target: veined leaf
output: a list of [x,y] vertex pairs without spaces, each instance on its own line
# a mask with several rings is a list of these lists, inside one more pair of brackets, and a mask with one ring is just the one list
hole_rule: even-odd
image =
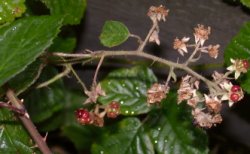
[[91,150],[93,154],[99,154],[101,153],[106,154],[104,153],[111,154],[115,153],[124,154],[154,154],[153,144],[150,140],[149,135],[144,133],[144,128],[142,127],[142,123],[136,118],[127,118],[122,121],[112,128],[116,128],[114,129],[108,129],[111,131],[106,131],[103,135],[100,141],[97,142],[92,145],[92,149]]
[[151,109],[147,106],[147,102],[146,94],[147,90],[151,85],[152,84],[157,81],[156,77],[150,69],[143,67],[136,67],[132,68],[126,69],[121,69],[110,73],[105,80],[102,81],[101,84],[102,87],[106,93],[106,96],[102,97],[99,98],[99,101],[103,104],[107,104],[111,102],[112,101],[117,101],[120,103],[121,107],[121,114],[126,115],[136,115],[144,113],[146,113]]
[[123,23],[116,21],[106,21],[102,29],[102,30],[101,34],[99,38],[102,44],[107,47],[112,47],[117,46],[121,44],[127,40],[130,34],[128,29]]
[[22,71],[30,64],[40,55],[42,54],[44,50],[52,44],[52,41],[56,36],[62,24],[61,23],[62,20],[57,17],[53,16],[43,16],[39,17],[34,17],[24,18],[16,21],[11,24],[0,29],[0,47],[1,45],[0,54],[0,86],[13,77]]
[[45,5],[49,8],[52,15],[59,15],[63,17],[64,17],[64,24],[68,24],[73,25],[79,24],[84,14],[86,7],[86,0],[40,0],[45,3]]

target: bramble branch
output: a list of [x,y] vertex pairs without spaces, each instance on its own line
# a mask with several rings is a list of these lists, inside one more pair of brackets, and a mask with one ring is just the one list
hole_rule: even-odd
[[29,133],[32,138],[35,142],[38,147],[42,153],[47,154],[52,154],[52,153],[41,135],[39,133],[35,126],[28,116],[28,114],[25,109],[22,103],[22,101],[17,98],[14,92],[10,89],[8,89],[6,95],[9,100],[15,108],[25,111],[25,114],[23,115],[18,114],[17,116],[20,120]]
[[159,63],[163,64],[167,66],[176,68],[177,69],[183,70],[192,75],[198,79],[202,80],[209,88],[210,92],[213,92],[213,89],[217,90],[221,90],[220,89],[217,85],[206,78],[202,76],[184,64],[177,63],[167,60],[163,58],[152,55],[145,52],[131,51],[109,51],[99,50],[101,51],[96,51],[92,53],[82,54],[75,54],[77,55],[71,54],[60,53],[56,52],[52,54],[55,56],[64,57],[70,57],[86,58],[92,58],[92,57],[96,58],[100,58],[104,56],[106,57],[123,56],[131,56],[140,57],[152,60]]

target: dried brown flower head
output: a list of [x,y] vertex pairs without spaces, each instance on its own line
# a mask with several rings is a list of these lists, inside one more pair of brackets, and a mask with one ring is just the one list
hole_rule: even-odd
[[198,24],[196,28],[194,28],[195,33],[194,33],[196,45],[199,41],[202,47],[205,41],[206,39],[207,41],[209,34],[210,36],[211,30],[211,28],[209,27],[205,28],[204,25],[202,25]]
[[90,89],[92,90],[90,91],[85,92],[88,97],[84,103],[96,103],[97,100],[99,96],[103,96],[107,95],[105,93],[105,91],[103,91],[100,84],[96,85],[98,86],[94,86]]
[[213,45],[209,45],[208,48],[208,52],[209,56],[216,59],[218,56],[218,48],[221,46],[217,44],[218,45],[211,46]]
[[201,109],[195,108],[192,112],[192,114],[194,118],[195,121],[199,127],[206,128],[211,128],[212,126],[222,122],[222,118],[220,114],[212,115],[208,113],[203,112]]
[[[185,100],[188,100],[195,96],[196,96],[196,90],[198,89],[199,83],[197,80],[189,75],[185,75],[187,76],[183,77],[181,82],[180,87],[177,92],[178,94],[178,100],[177,102],[178,104]],[[190,103],[192,103],[191,101]]]
[[210,112],[219,113],[221,110],[222,105],[221,100],[220,100],[216,97],[210,98],[212,97],[210,97],[205,94],[204,97],[205,95],[205,103],[207,107]]
[[184,53],[188,53],[187,49],[186,42],[188,42],[190,38],[186,37],[183,37],[181,40],[177,38],[174,40],[173,47],[175,49],[183,56],[184,56]]
[[169,10],[164,7],[165,6],[160,5],[159,7],[153,6],[150,7],[147,14],[151,19],[153,22],[164,20],[162,21],[166,21],[166,17],[168,14]]
[[148,88],[147,95],[147,103],[149,104],[160,103],[165,97],[166,99],[166,95],[169,91],[169,87],[165,85],[156,83],[155,82],[149,90]]

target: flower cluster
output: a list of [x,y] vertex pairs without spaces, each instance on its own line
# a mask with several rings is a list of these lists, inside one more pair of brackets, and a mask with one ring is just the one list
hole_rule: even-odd
[[159,103],[164,99],[166,98],[166,95],[169,91],[169,87],[166,85],[155,83],[154,83],[151,88],[148,89],[147,94],[147,101],[148,105],[152,104]]
[[[197,126],[204,128],[210,128],[222,122],[222,117],[220,113],[222,108],[222,103],[228,103],[229,107],[231,107],[243,99],[244,95],[242,88],[238,85],[232,84],[231,79],[238,79],[242,73],[246,73],[250,66],[248,60],[244,59],[231,59],[232,65],[227,68],[227,72],[221,73],[215,71],[212,75],[212,81],[195,72],[187,66],[190,62],[194,62],[200,59],[203,52],[210,57],[215,59],[218,57],[220,45],[204,45],[206,41],[211,33],[211,28],[200,24],[199,24],[194,29],[194,43],[190,45],[190,37],[176,38],[173,43],[173,47],[180,55],[185,56],[189,52],[190,48],[194,48],[187,60],[182,64],[172,62],[162,59],[158,61],[169,65],[170,67],[169,75],[165,84],[154,83],[147,91],[147,102],[148,106],[156,104],[160,104],[162,100],[166,99],[170,89],[169,83],[172,78],[176,82],[176,75],[174,71],[175,67],[187,71],[189,74],[181,78],[179,89],[177,91],[177,105],[185,101],[191,109],[194,122]],[[78,122],[83,125],[91,124],[102,127],[104,123],[104,117],[115,118],[120,114],[120,103],[113,101],[106,105],[98,105],[97,101],[99,96],[105,96],[106,94],[102,89],[100,85],[101,84],[95,85],[90,90],[85,92],[88,98],[84,103],[95,103],[95,107],[94,110],[89,110],[82,108],[76,110],[75,115]],[[137,51],[144,52],[142,50],[147,42],[154,42],[160,46],[159,33],[159,29],[158,22],[165,21],[169,11],[164,6],[160,5],[159,7],[151,6],[147,14],[153,22],[153,25],[148,34],[144,42],[139,47]],[[144,56],[148,53],[143,53],[142,57],[147,58],[151,56]],[[207,87],[206,89],[200,81],[203,81]],[[157,61],[156,57],[150,59]]]
[[188,47],[194,47],[196,52],[201,52],[206,53],[211,57],[216,59],[218,56],[219,50],[220,45],[212,45],[204,46],[205,41],[207,40],[211,32],[211,28],[209,27],[207,27],[206,29],[204,25],[197,24],[199,25],[195,28],[194,29],[195,33],[194,31],[195,44],[187,44],[190,39],[189,37],[183,37],[182,39],[176,38],[173,43],[173,48],[179,52],[183,57],[184,55],[184,53],[188,53]]
[[235,72],[235,79],[239,79],[237,78],[239,77],[241,73],[246,73],[249,68],[249,63],[248,61],[244,59],[245,60],[239,59],[231,59],[232,65],[227,68],[227,70],[232,71],[230,72]]
[[166,21],[166,16],[168,16],[168,12],[170,11],[163,6],[161,4],[159,7],[151,6],[149,9],[147,14],[153,22],[160,21],[162,21],[160,20]]

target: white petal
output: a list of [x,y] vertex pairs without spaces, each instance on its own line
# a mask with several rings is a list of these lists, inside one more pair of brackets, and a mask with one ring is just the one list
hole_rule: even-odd
[[183,56],[184,56],[183,50],[179,49],[178,48],[178,52]]
[[221,99],[222,100],[228,100],[229,98],[227,94],[224,94]]
[[231,90],[232,86],[233,86],[231,82],[225,82],[224,84],[224,88],[229,91]]
[[228,69],[226,70],[233,71],[235,70],[235,67],[232,65],[226,68]]
[[238,71],[236,71],[235,74],[235,79],[239,79],[237,78],[239,77],[241,73]]
[[234,103],[235,102],[229,101],[229,107],[233,107],[232,106]]
[[231,63],[235,63],[235,60],[231,58],[230,59]]
[[187,42],[191,39],[188,37],[184,37],[183,36],[182,41],[186,43]]
[[205,39],[201,39],[200,41],[202,47],[205,41]]
[[209,97],[205,94],[204,93],[206,103],[209,99],[210,101],[210,97]]
[[197,44],[199,40],[199,38],[195,35],[194,34],[195,38],[195,43]]
[[183,52],[188,53],[187,48],[188,47],[184,46],[183,47],[179,49],[183,50]]

